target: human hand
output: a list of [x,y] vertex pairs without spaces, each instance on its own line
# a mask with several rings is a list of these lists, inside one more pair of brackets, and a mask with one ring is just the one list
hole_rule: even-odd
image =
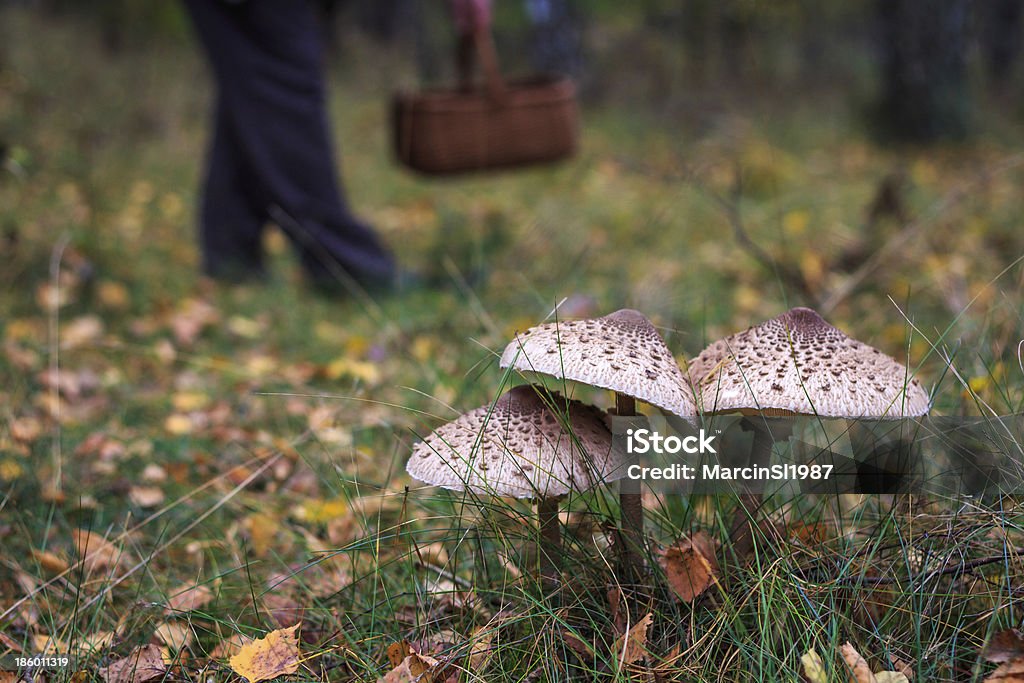
[[460,34],[467,35],[489,28],[492,20],[491,0],[449,0],[457,30]]

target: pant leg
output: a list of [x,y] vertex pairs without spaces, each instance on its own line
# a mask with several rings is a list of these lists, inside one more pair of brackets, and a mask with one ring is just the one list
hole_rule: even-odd
[[218,102],[214,119],[213,133],[208,154],[206,177],[204,183],[199,229],[204,273],[217,277],[240,278],[262,275],[264,271],[261,244],[262,231],[268,217],[256,194],[252,179],[248,177],[240,148],[222,105]]
[[329,276],[338,266],[359,281],[389,280],[394,270],[393,258],[371,229],[352,215],[341,192],[329,128],[323,68],[323,42],[313,6],[308,0],[251,0],[233,5],[217,0],[185,0],[215,71],[227,122],[236,137],[249,173],[268,207],[276,207],[290,218],[282,225],[297,246],[305,267],[315,277]]

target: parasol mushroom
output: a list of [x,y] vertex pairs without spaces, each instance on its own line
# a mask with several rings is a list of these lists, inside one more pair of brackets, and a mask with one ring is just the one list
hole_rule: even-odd
[[[623,309],[599,318],[549,323],[529,329],[507,345],[501,357],[500,367],[544,374],[614,391],[616,395],[616,414],[620,416],[636,416],[635,400],[639,399],[675,415],[688,419],[696,417],[693,390],[658,331],[646,316],[635,310]],[[624,543],[624,561],[633,574],[637,574],[640,562],[633,547],[642,545],[643,529],[643,511],[640,493],[624,491],[620,494],[623,534],[633,539]]]
[[[690,364],[690,378],[697,391],[702,412],[709,414],[737,413],[767,417],[796,416],[815,416],[832,418],[877,419],[921,416],[929,411],[929,397],[919,382],[905,366],[881,351],[850,337],[827,322],[814,310],[798,307],[772,319],[709,345]],[[775,440],[788,438],[792,424],[775,425],[761,419],[752,425],[755,431],[753,450],[760,455],[769,453]],[[751,503],[747,497],[741,500],[745,507]]]
[[535,386],[523,385],[506,392],[493,404],[475,409],[440,427],[415,446],[406,468],[410,475],[423,482],[452,490],[536,500],[542,541],[548,547],[542,552],[545,578],[553,574],[551,556],[557,553],[561,543],[558,521],[558,499],[571,491],[585,491],[599,484],[625,476],[624,463],[612,446],[612,438],[601,410]]
[[775,318],[711,344],[690,365],[690,376],[697,390],[703,412],[712,413],[736,412],[769,416],[812,415],[839,418],[897,418],[925,415],[929,409],[929,398],[920,383],[905,366],[879,350],[849,337],[809,308],[795,308]]

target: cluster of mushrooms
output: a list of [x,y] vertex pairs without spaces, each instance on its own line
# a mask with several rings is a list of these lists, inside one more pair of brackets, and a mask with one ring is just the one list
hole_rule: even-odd
[[[888,355],[841,332],[808,308],[795,308],[775,318],[711,344],[682,370],[652,322],[639,311],[624,309],[599,318],[541,324],[517,336],[502,352],[500,366],[524,373],[536,373],[615,392],[615,416],[635,416],[637,400],[692,422],[704,415],[819,416],[823,418],[892,419],[925,415],[930,407],[929,395],[907,368]],[[440,427],[415,446],[406,468],[411,476],[430,485],[482,495],[533,499],[537,504],[542,546],[542,574],[551,579],[560,547],[557,500],[573,491],[579,492],[625,477],[629,457],[613,445],[608,413],[533,384],[514,387],[491,404],[475,409]],[[643,539],[643,511],[639,493],[620,493],[621,519],[620,539],[624,569],[637,575]]]

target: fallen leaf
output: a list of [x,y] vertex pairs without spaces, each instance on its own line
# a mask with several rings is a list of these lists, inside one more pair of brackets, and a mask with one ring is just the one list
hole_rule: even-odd
[[1013,660],[1002,664],[987,677],[985,678],[983,683],[1024,683],[1024,658]]
[[110,647],[116,634],[112,631],[102,631],[84,636],[77,640],[77,645],[79,653],[86,655],[94,654],[102,651]]
[[875,677],[866,661],[852,645],[851,643],[847,642],[840,647],[840,653],[845,661],[850,671],[849,679],[850,683],[878,683]]
[[875,672],[874,676],[877,683],[909,683],[909,680],[904,673],[893,671],[882,671],[878,672]]
[[682,601],[689,603],[705,592],[710,586],[718,582],[719,569],[712,540],[703,532],[698,532],[687,538],[681,539],[664,551],[661,560],[661,565],[665,572],[668,585]]
[[252,642],[252,639],[236,633],[227,638],[219,642],[209,654],[210,660],[221,660],[232,657],[236,654],[246,645]]
[[646,656],[647,631],[653,620],[653,615],[649,612],[645,617],[630,628],[627,633],[617,639],[613,647],[614,655],[620,658],[624,664],[632,664]]
[[135,650],[125,658],[115,661],[108,666],[99,669],[99,673],[106,683],[141,683],[163,676],[166,670],[161,654],[160,648],[155,645],[148,645]]
[[62,349],[68,350],[90,345],[98,341],[103,333],[104,327],[100,317],[93,315],[87,315],[75,319],[64,326],[60,333],[60,345]]
[[160,488],[153,486],[132,486],[129,491],[129,497],[132,503],[142,508],[152,508],[161,505],[165,500],[165,495]]
[[1024,658],[1024,638],[1017,629],[1005,629],[993,635],[989,642],[983,650],[982,657],[987,661],[1001,663]]
[[114,567],[125,558],[124,552],[98,534],[84,529],[77,529],[72,532],[72,539],[77,553],[82,559],[84,566],[88,572],[99,571]]
[[383,677],[378,679],[378,683],[433,683],[434,679],[432,673],[438,664],[437,660],[429,656],[412,653],[405,657],[398,666],[394,668]]
[[32,555],[42,568],[52,573],[59,574],[65,572],[69,567],[68,563],[62,558],[53,552],[35,549],[32,549]]
[[96,294],[99,304],[105,308],[116,310],[122,310],[127,308],[130,303],[130,295],[126,286],[121,283],[108,280],[100,282],[97,287]]
[[810,649],[808,652],[801,656],[801,662],[803,666],[804,674],[809,683],[828,683],[828,676],[822,660],[820,656],[814,649]]
[[204,585],[197,585],[195,586],[182,586],[175,590],[167,602],[167,612],[171,613],[190,612],[201,608],[208,604],[213,598],[213,594],[211,590]]
[[392,668],[395,668],[401,665],[402,661],[412,653],[408,642],[404,640],[391,643],[388,647],[386,651],[387,656]]
[[170,415],[165,419],[164,428],[168,433],[178,436],[187,435],[193,431],[193,424],[191,418],[187,415],[175,413]]
[[255,640],[241,647],[238,653],[230,658],[229,662],[233,671],[247,679],[251,683],[272,679],[278,676],[297,673],[298,669],[299,651],[296,632],[300,624],[288,628],[272,631],[263,638]]
[[188,647],[191,643],[193,636],[192,630],[187,624],[174,621],[166,622],[157,627],[154,632],[155,637],[164,645],[173,650],[180,650]]
[[10,432],[13,439],[23,443],[30,443],[36,440],[42,434],[42,424],[37,418],[31,417],[22,417],[12,421],[10,425]]

